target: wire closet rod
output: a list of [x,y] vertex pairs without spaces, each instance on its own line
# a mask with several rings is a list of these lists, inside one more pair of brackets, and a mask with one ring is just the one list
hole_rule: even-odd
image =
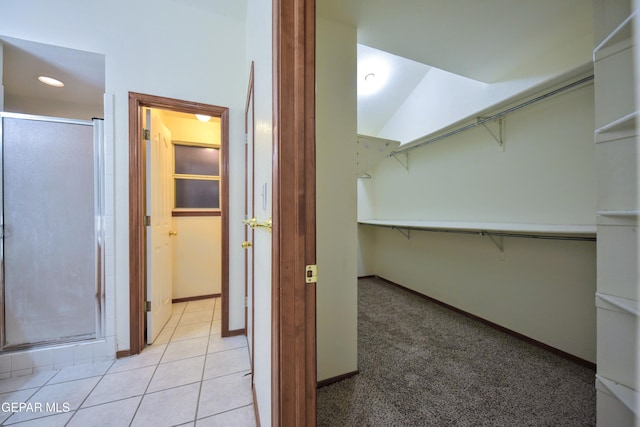
[[546,240],[576,241],[587,242],[597,242],[597,237],[575,236],[551,235],[502,232],[478,231],[464,230],[442,229],[411,227],[384,225],[374,225],[377,226],[394,229],[400,229],[430,232],[447,233],[473,235],[518,238],[524,238]]
[[491,116],[479,118],[476,122],[435,137],[426,140],[406,148],[393,151],[390,155],[406,152],[437,141],[441,140],[491,121],[502,117],[508,114],[563,92],[574,88],[595,79],[593,74],[544,94],[530,100],[504,110]]

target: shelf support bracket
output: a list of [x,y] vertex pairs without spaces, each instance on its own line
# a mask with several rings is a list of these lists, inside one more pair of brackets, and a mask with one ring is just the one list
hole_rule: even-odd
[[493,243],[498,249],[500,253],[500,259],[504,261],[504,237],[502,236],[494,236],[484,231],[481,231],[480,234],[482,236],[486,236],[490,238]]
[[[409,161],[408,152],[400,153],[392,152],[390,155],[394,158],[408,171],[409,169]],[[404,154],[404,160],[403,160],[397,156],[400,154]]]
[[477,123],[482,125],[490,134],[499,145],[503,153],[505,150],[503,135],[504,133],[504,123],[502,118],[495,119],[498,125],[498,135],[495,134],[486,124],[489,120],[483,117],[477,117]]
[[408,240],[410,240],[410,229],[407,228],[406,231],[404,231],[400,228],[396,227],[392,227],[392,229],[396,230],[401,234]]

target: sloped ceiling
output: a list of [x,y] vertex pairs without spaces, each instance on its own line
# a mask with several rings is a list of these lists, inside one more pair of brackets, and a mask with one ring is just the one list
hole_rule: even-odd
[[517,77],[516,73],[534,58],[544,59],[544,55],[556,50],[563,45],[568,47],[583,46],[590,50],[592,46],[592,3],[584,0],[536,0],[532,1],[512,0],[394,0],[317,0],[317,14],[357,28],[358,43],[479,81],[490,83]]
[[358,96],[358,133],[375,136],[416,86],[417,72],[421,66],[425,75],[431,67],[488,84],[522,80],[551,75],[561,69],[567,70],[589,62],[593,43],[592,26],[592,3],[584,0],[537,0],[533,1],[495,0],[473,1],[468,0],[317,0],[317,13],[322,17],[357,28],[358,63],[364,54],[377,50],[393,62],[394,77],[388,88],[372,96]]

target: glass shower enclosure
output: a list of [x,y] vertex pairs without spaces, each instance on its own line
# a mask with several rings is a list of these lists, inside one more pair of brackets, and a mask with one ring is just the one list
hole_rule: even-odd
[[0,113],[1,127],[0,193],[2,204],[0,208],[1,234],[1,305],[0,352],[100,338],[103,334],[103,307],[104,301],[103,276],[104,252],[103,248],[102,165],[102,120],[80,121],[5,113]]

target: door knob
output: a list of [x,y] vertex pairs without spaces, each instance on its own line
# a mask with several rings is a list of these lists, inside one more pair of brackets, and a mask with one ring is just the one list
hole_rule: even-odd
[[256,227],[257,223],[257,220],[254,216],[254,218],[247,220],[242,220],[242,223],[249,226],[252,229]]
[[169,232],[169,236],[177,236],[178,232],[177,234],[177,231],[170,230]]
[[252,243],[248,241],[243,241],[241,245],[243,249],[247,249],[251,247],[252,247]]

